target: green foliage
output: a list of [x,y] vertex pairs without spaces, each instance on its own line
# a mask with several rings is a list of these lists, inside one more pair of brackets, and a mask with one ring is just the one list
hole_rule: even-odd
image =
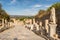
[[54,7],[56,11],[56,13],[60,13],[60,2],[58,2],[54,4],[46,10],[40,10],[36,16],[34,16],[39,18],[43,17],[43,16],[48,14],[52,11],[50,11],[52,7]]
[[0,19],[2,19],[3,18],[8,20],[9,21],[10,20],[10,16],[6,13],[6,11],[2,9],[2,5],[0,3]]
[[47,9],[47,11],[51,11],[49,10],[53,7],[57,10],[55,11],[59,11],[60,9],[60,2],[58,2],[52,5],[52,6]]
[[20,21],[23,21],[24,19],[25,18],[20,18]]
[[20,17],[16,17],[16,20],[20,19],[18,20],[23,21],[25,20],[23,19],[31,19],[35,17],[33,16],[22,16]]
[[40,10],[36,16],[34,17],[36,18],[40,18],[46,14],[46,11],[44,10]]
[[40,15],[45,13],[45,10],[40,10],[39,12],[39,16]]
[[12,20],[9,21],[14,23],[14,21]]

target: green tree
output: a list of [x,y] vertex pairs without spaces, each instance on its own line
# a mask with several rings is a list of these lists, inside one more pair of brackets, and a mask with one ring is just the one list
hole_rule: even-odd
[[2,6],[0,2],[0,19],[5,18],[3,19],[7,19],[8,22],[10,20],[10,16],[6,13],[6,11],[2,9]]
[[45,15],[43,14],[46,14],[46,11],[44,10],[40,10],[36,16],[34,16],[40,18]]
[[53,7],[57,10],[55,11],[59,11],[60,9],[60,2],[58,2],[52,5],[52,6],[47,9],[47,11],[51,11],[49,10]]

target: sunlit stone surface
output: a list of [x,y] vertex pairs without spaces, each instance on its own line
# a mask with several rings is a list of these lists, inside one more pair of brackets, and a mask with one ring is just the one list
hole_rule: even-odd
[[42,22],[40,22],[39,25],[42,26]]
[[35,19],[33,19],[33,24],[35,24]]
[[0,40],[46,40],[43,38],[38,36],[31,31],[27,30],[29,29],[24,28],[24,26],[18,25],[16,23],[14,28],[10,28],[10,29],[3,31],[5,32],[0,33]]
[[31,29],[29,30],[33,30],[33,26],[34,27],[31,23],[30,27],[31,25]]
[[36,22],[35,24],[36,28],[36,31],[39,31],[39,26]]
[[57,25],[55,24],[49,24],[50,28],[50,37],[54,38],[56,36],[54,36],[56,33],[56,29]]
[[52,6],[50,18],[53,23],[56,24],[56,19],[55,8],[53,7]]
[[45,22],[45,26],[47,33],[49,32],[48,21],[50,20],[46,19]]
[[50,37],[54,38],[56,35],[55,36],[56,32],[56,26],[57,28],[56,19],[55,12],[55,8],[53,6],[51,10],[50,20],[52,20],[52,23],[51,21],[49,25],[50,29]]

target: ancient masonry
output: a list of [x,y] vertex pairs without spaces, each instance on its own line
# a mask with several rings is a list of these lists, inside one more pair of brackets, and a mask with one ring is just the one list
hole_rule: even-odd
[[[58,39],[58,34],[56,34],[56,27],[57,27],[57,24],[56,24],[55,8],[53,6],[51,10],[50,18],[49,19],[52,21],[50,23],[48,19],[45,20],[45,26],[43,26],[43,22],[41,21],[40,22],[35,22],[35,18],[32,19],[27,19],[27,20],[25,20],[25,23],[21,21],[18,20],[17,21],[15,19],[12,19],[14,22],[9,22],[9,24],[8,25],[6,25],[7,24],[7,21],[5,20],[5,24],[4,24],[4,19],[2,19],[2,26],[1,27],[8,27],[8,25],[11,27],[11,26],[13,26],[14,24],[21,24],[21,25],[24,25],[25,27],[28,28],[29,30],[31,30],[31,31],[36,31],[36,32],[39,32],[41,35],[46,35],[47,37],[50,37],[54,39]],[[6,26],[5,26],[6,25]],[[1,29],[1,28],[0,28]],[[44,34],[45,33],[45,34]]]
[[[44,28],[46,30],[47,36],[53,38],[54,39],[58,39],[58,35],[56,33],[56,29],[57,25],[56,22],[55,9],[56,8],[52,7],[50,17],[49,19],[51,20],[50,23],[48,19],[45,20],[45,27],[41,24],[43,24],[41,20],[38,25],[37,21],[36,23],[35,20],[36,19],[31,19],[34,21],[29,21],[34,23],[29,26],[30,28],[30,30],[34,30],[42,32],[41,33],[42,36],[44,34],[43,30],[44,32]],[[26,24],[26,26],[27,26],[27,25]]]

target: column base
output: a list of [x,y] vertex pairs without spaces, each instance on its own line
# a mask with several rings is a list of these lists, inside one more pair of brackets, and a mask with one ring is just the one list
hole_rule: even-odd
[[52,24],[54,23],[50,24],[49,25],[49,33],[50,37],[54,38],[56,33],[56,30],[57,24]]

